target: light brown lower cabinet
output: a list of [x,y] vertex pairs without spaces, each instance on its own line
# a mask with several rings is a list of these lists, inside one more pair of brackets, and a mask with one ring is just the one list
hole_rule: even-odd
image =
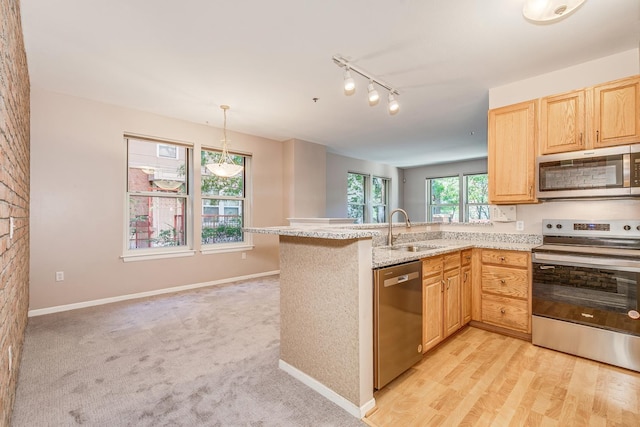
[[465,303],[464,286],[461,265],[461,251],[422,259],[423,267],[423,352],[427,351],[458,330],[466,323],[464,319],[464,310],[467,305],[470,311],[471,304],[470,300],[471,294],[468,294],[469,301]]
[[514,251],[487,249],[483,249],[481,255],[480,305],[481,315],[481,322],[501,329],[505,332],[513,331],[521,336],[531,334],[531,276],[530,253],[522,251]]

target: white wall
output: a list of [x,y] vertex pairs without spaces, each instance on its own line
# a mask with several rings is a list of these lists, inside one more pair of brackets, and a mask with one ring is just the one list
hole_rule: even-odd
[[[328,152],[326,156],[326,216],[333,218],[347,218],[347,176],[348,172],[367,174],[391,179],[390,200],[389,212],[396,208],[404,208],[401,204],[404,198],[403,170],[393,166],[362,160],[346,157],[333,153]],[[394,218],[395,222],[399,218]]]
[[[255,250],[246,251],[245,261],[239,252],[205,255],[198,252],[190,257],[124,263],[120,258],[123,252],[125,216],[126,152],[123,134],[127,132],[193,143],[196,154],[201,146],[219,147],[220,129],[40,90],[33,88],[31,94],[31,209],[30,310],[36,309],[243,276],[278,270],[279,264],[277,236],[254,235]],[[252,154],[253,195],[252,226],[269,226],[283,223],[283,158],[282,143],[258,137],[230,132],[234,149]],[[55,271],[65,271],[64,282],[55,282]],[[194,200],[194,206],[199,206],[199,198]],[[194,249],[200,249],[197,241]]]
[[418,222],[422,222],[426,221],[426,179],[433,178],[451,176],[461,174],[470,174],[487,173],[487,158],[478,159],[417,167],[404,170],[405,183],[404,188],[404,204],[409,215],[412,221]]
[[284,200],[285,208],[284,213],[286,218],[309,218],[324,217],[326,208],[326,185],[325,181],[326,167],[326,146],[300,140],[293,139],[284,142]]
[[[628,51],[546,74],[494,88],[489,91],[489,103],[491,109],[519,102],[591,86],[609,81],[640,74],[640,48]],[[525,232],[540,233],[542,229],[541,223],[543,219],[565,218],[570,219],[631,219],[640,217],[640,200],[615,200],[611,201],[577,201],[545,202],[534,205],[517,205],[517,218],[525,222]],[[495,230],[515,231],[515,223],[497,224]]]

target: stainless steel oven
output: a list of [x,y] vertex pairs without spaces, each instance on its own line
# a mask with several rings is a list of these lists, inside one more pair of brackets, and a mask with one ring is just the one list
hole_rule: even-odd
[[623,367],[640,372],[640,297],[639,293],[640,273],[640,220],[592,221],[560,220],[543,220],[543,245],[533,249],[532,261],[532,340],[534,344]]

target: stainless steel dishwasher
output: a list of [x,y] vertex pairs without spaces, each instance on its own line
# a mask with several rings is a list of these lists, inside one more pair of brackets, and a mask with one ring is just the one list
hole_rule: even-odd
[[383,387],[416,363],[422,359],[422,295],[421,262],[417,261],[374,270],[374,386],[377,390]]

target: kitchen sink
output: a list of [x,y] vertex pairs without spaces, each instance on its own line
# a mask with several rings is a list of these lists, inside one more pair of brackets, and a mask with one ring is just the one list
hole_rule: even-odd
[[421,245],[398,246],[386,247],[385,249],[397,251],[408,252],[418,252],[430,250],[434,249],[443,248],[443,245],[431,245],[419,244]]

